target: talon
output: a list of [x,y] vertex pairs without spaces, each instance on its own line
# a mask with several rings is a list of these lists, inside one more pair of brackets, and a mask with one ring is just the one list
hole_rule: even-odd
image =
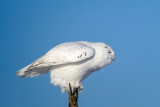
[[79,86],[78,89],[78,91],[81,91],[83,89],[82,86]]
[[70,93],[73,94],[72,91],[72,89],[70,83],[69,84]]

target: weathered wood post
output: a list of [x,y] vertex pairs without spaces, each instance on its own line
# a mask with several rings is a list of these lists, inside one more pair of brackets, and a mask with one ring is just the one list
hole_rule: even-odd
[[73,91],[70,85],[69,83],[70,92],[69,93],[69,97],[68,102],[69,100],[69,107],[78,107],[78,95],[79,89],[78,88],[74,88]]

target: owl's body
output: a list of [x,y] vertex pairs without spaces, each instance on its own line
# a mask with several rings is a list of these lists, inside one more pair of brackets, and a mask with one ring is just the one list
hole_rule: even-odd
[[115,54],[113,50],[110,47],[103,43],[94,43],[82,41],[78,41],[80,42],[70,42],[61,44],[55,47],[43,56],[31,64],[17,72],[17,74],[21,77],[33,77],[42,74],[47,73],[49,70],[50,72],[51,83],[55,85],[59,85],[61,87],[62,91],[69,91],[69,83],[71,84],[72,88],[77,87],[82,87],[81,84],[84,79],[89,76],[92,72],[96,71],[109,64],[110,64],[113,59],[115,59]]

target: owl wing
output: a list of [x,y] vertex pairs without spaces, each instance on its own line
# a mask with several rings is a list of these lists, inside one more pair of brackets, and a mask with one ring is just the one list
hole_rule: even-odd
[[95,50],[91,47],[87,46],[87,45],[80,42],[70,42],[68,43],[64,43],[57,46],[52,49],[43,56],[38,59],[31,64],[17,72],[17,76],[18,75],[21,77],[31,77],[36,76],[41,74],[46,73],[48,72],[50,67],[53,66],[62,65],[75,63],[82,61],[84,61],[88,60],[93,57],[94,57],[95,53]]

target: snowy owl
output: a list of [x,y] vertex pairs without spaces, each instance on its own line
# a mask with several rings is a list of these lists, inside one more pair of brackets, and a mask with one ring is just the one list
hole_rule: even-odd
[[60,86],[62,90],[62,92],[66,91],[70,91],[70,85],[72,89],[77,88],[82,89],[82,81],[86,78],[92,73],[99,70],[103,67],[111,63],[115,58],[115,54],[111,47],[103,43],[97,42],[99,43],[94,43],[83,41],[77,41],[75,42],[71,42],[63,43],[53,48],[48,52],[44,55],[29,65],[25,67],[17,72],[17,75],[21,77],[32,77],[37,76],[41,74],[46,74],[44,73],[50,72],[50,81],[52,84]]

